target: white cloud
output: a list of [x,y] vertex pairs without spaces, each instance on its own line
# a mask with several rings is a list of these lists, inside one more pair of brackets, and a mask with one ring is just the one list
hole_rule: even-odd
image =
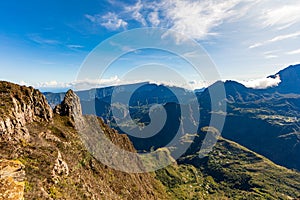
[[94,16],[86,14],[85,17],[92,22],[96,23],[97,19],[98,17],[99,19],[99,15],[96,15]]
[[[300,16],[298,13],[300,2],[293,0],[282,1],[276,0],[266,0],[262,1],[256,0],[168,0],[134,0],[136,1],[118,3],[114,2],[112,6],[118,18],[127,23],[125,26],[131,28],[145,26],[152,26],[172,29],[196,40],[202,42],[219,66],[221,73],[223,69],[224,78],[240,77],[242,75],[235,75],[237,66],[242,64],[247,72],[245,76],[257,77],[259,73],[267,73],[267,67],[256,72],[250,66],[260,66],[262,62],[267,66],[274,69],[278,65],[283,63],[294,62],[299,51],[290,51],[298,48],[296,41],[300,37],[299,26]],[[280,52],[272,54],[263,54],[263,51],[280,49]],[[92,21],[97,22],[96,16],[85,16]],[[185,56],[190,57],[194,57],[194,53],[186,53]],[[129,50],[131,47],[124,47],[124,50]],[[295,58],[286,55],[296,55]],[[250,52],[248,47],[252,49]]]
[[107,12],[107,15],[102,16],[102,22],[100,24],[108,29],[112,30],[116,30],[122,27],[123,28],[125,29],[127,25],[127,21],[126,23],[123,19],[118,18],[118,16],[114,13],[109,12],[108,14]]
[[[197,40],[207,39],[208,36],[212,36],[219,35],[218,28],[225,24],[236,22],[240,22],[247,23],[249,28],[256,28],[277,26],[276,29],[285,29],[294,24],[300,21],[300,15],[298,14],[300,9],[300,1],[288,0],[283,3],[279,1],[269,0],[262,1],[256,0],[203,0],[199,1],[193,0],[156,0],[152,1],[148,0],[138,0],[130,4],[121,3],[117,4],[116,1],[110,1],[113,6],[119,5],[120,12],[116,13],[108,12],[104,16],[96,15],[85,15],[86,18],[95,23],[100,24],[108,29],[113,30],[126,27],[133,21],[139,22],[141,26],[159,26],[163,28],[169,28],[188,36]],[[290,34],[276,37],[266,42],[262,42],[253,44],[248,48],[255,48],[269,43],[287,39],[285,37],[296,37]],[[133,23],[133,26],[138,26],[137,24]]]
[[71,44],[66,46],[71,49],[80,49],[85,47],[81,45]]
[[206,38],[208,36],[214,34],[213,29],[223,23],[228,19],[231,18],[231,19],[240,14],[236,8],[242,1],[238,0],[216,1],[207,0],[199,1],[188,0],[184,1],[180,0],[165,0],[162,8],[167,22],[170,23],[170,28],[174,30],[187,35],[197,40]]
[[135,51],[133,52],[137,52],[139,51],[129,46],[127,46],[111,41],[109,42],[112,46],[117,47],[122,51],[125,52]]
[[209,86],[207,82],[203,81],[191,80],[193,81],[185,82],[178,82],[162,81],[158,81],[148,80],[149,83],[151,83],[159,85],[165,85],[171,87],[177,87],[184,88],[190,90],[200,89],[205,88]]
[[300,36],[300,32],[297,32],[295,33],[283,35],[280,35],[276,37],[274,37],[274,38],[270,40],[270,42],[274,42],[281,41],[287,39],[296,38]]
[[28,83],[22,80],[18,83],[21,85],[30,85]]
[[262,46],[264,44],[262,43],[256,43],[250,46],[249,47],[250,49]]
[[258,79],[247,81],[237,81],[249,88],[258,89],[264,89],[266,88],[278,86],[278,85],[281,81],[279,75],[277,75],[276,78],[264,78]]
[[103,15],[89,15],[87,14],[84,16],[92,22],[100,25],[110,30],[117,30],[121,28],[126,29],[126,28],[128,24],[127,22],[120,18],[118,16],[116,13],[108,12],[107,14],[102,16]]
[[114,85],[118,85],[122,82],[121,81],[117,76],[114,76],[107,79],[103,79],[89,80],[77,80],[71,83],[70,82],[71,87],[75,89],[76,90],[84,90],[94,88],[99,88]]
[[266,51],[268,52],[264,52],[263,54],[266,59],[271,59],[276,58],[279,56],[275,54],[277,51]]
[[60,89],[73,88],[71,89],[81,90],[86,89],[97,88],[114,85],[117,85],[121,83],[121,80],[116,76],[111,77],[106,79],[88,80],[78,80],[70,82],[59,82],[54,80],[50,81],[34,83],[30,83],[23,81],[20,82],[21,85],[33,86],[33,87],[44,90],[48,88],[51,89],[55,88]]
[[[134,20],[138,22],[143,26],[151,25],[156,27],[159,26],[165,28],[169,28],[181,33],[185,34],[190,37],[199,40],[211,35],[216,35],[213,29],[226,22],[227,21],[231,21],[240,17],[246,14],[248,8],[252,6],[251,2],[255,2],[255,0],[228,0],[224,1],[216,0],[203,0],[199,1],[191,0],[165,0],[159,1],[139,0],[132,5],[124,6],[122,10],[117,14],[120,16],[119,20],[127,21]],[[94,16],[86,15],[86,18],[90,19],[93,23],[98,21]],[[114,17],[110,11],[106,16]]]
[[42,82],[31,84],[27,83],[26,85],[31,85],[36,88],[66,88],[70,85],[66,83],[61,83],[54,80],[51,81]]
[[30,40],[34,41],[36,43],[43,45],[56,45],[60,44],[60,41],[52,39],[44,38],[42,37],[38,34],[29,34],[28,36]]
[[72,89],[77,91],[80,90],[86,90],[94,88],[100,88],[104,87],[122,85],[146,82],[152,83],[160,85],[161,84],[169,86],[174,86],[184,88],[191,90],[203,88],[209,86],[207,82],[205,81],[201,81],[195,80],[187,82],[176,82],[157,80],[147,79],[149,80],[123,80],[116,76],[114,76],[106,79],[102,79],[90,80],[89,79],[83,80],[78,80],[70,82],[60,82],[53,80],[54,81],[50,81],[35,83],[30,83],[23,81],[19,82],[20,85],[32,86],[35,88],[40,89],[44,91],[50,91],[54,89]]
[[266,60],[267,59],[271,59],[279,57],[277,55],[273,55],[269,54],[270,55],[265,55]]
[[285,54],[292,55],[300,54],[300,49],[295,50],[291,51],[290,51]]
[[[277,6],[276,7],[270,8],[263,11],[263,16],[262,14],[261,18],[263,22],[262,25],[265,26],[281,26],[278,28],[282,29],[282,26],[286,28],[300,21],[300,17],[299,13],[300,7],[300,2],[298,1],[287,1],[283,3],[286,5],[279,4],[281,5],[276,5],[276,3],[273,3]],[[268,5],[272,5],[271,3]]]
[[254,44],[248,47],[251,48],[249,49],[254,48],[266,45],[271,43],[278,42],[283,40],[292,39],[296,38],[300,36],[300,32],[294,32],[296,33],[281,35],[277,36],[269,40],[262,42]]
[[125,12],[127,13],[131,13],[132,18],[137,21],[141,23],[144,26],[148,25],[147,24],[146,20],[141,12],[142,8],[143,10],[144,5],[141,0],[138,0],[136,4],[132,6],[129,6],[125,7]]
[[156,12],[150,12],[148,16],[148,19],[152,26],[157,27],[160,23],[159,14],[156,10]]
[[191,58],[195,58],[199,56],[199,52],[195,51],[190,51],[192,52],[187,52],[183,54],[184,57]]

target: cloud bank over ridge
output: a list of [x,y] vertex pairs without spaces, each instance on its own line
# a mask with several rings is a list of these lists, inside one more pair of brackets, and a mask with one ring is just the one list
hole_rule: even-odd
[[280,76],[278,75],[274,78],[269,77],[257,79],[246,81],[237,81],[239,82],[245,86],[249,88],[258,89],[266,89],[266,88],[278,86],[278,85],[281,81]]

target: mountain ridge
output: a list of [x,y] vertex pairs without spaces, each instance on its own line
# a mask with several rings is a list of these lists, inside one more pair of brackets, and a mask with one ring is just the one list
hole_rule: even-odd
[[[269,158],[276,163],[291,168],[300,170],[300,160],[296,155],[300,153],[299,136],[298,132],[300,125],[300,95],[292,90],[285,90],[293,93],[280,93],[282,86],[289,76],[282,76],[283,79],[278,86],[266,89],[256,89],[248,88],[241,84],[235,81],[227,81],[224,83],[220,81],[213,84],[200,93],[196,93],[197,99],[200,106],[200,127],[208,126],[211,118],[211,98],[209,92],[210,88],[220,88],[224,87],[226,93],[219,103],[220,106],[226,106],[227,113],[222,135],[226,138],[234,141]],[[114,117],[111,111],[113,106],[115,106],[120,115],[124,117],[128,115],[125,104],[110,104],[109,98],[103,99],[96,98],[90,101],[81,101],[83,110],[87,114],[96,114],[103,119],[113,127],[122,132],[114,121]],[[138,91],[131,102],[129,110],[129,115],[135,120],[140,123],[150,124],[149,111],[150,107],[156,103],[156,101],[145,101],[145,99],[158,99],[155,93],[151,98],[151,94],[148,90],[144,93]],[[156,148],[160,148],[162,143],[167,143],[167,136],[157,140],[155,137],[144,146],[134,138],[130,137],[138,150],[149,150],[152,145]],[[292,73],[296,75],[298,74],[290,71],[298,70],[300,74],[300,65],[295,65],[284,69],[274,75],[274,78],[283,71],[288,74]],[[175,104],[180,105],[172,97],[164,101],[157,102],[163,104],[169,101]],[[162,136],[175,131],[169,126],[169,132],[162,132]],[[174,109],[169,109],[170,113],[175,113],[176,105],[173,105]],[[292,88],[300,84],[300,83],[293,83]],[[188,97],[184,102],[190,102]],[[184,95],[187,93],[180,93]],[[189,124],[193,123],[185,122]],[[159,86],[154,87],[159,88]]]
[[[74,127],[74,115],[80,115],[79,99],[73,91],[69,91],[64,100],[53,115],[50,121],[34,121],[24,125],[29,131],[29,140],[18,140],[13,144],[4,140],[0,140],[0,175],[4,172],[2,166],[6,169],[11,160],[17,160],[15,167],[25,173],[25,179],[20,179],[21,183],[19,190],[10,190],[6,184],[0,184],[0,191],[20,192],[24,191],[25,199],[41,198],[48,199],[154,199],[241,199],[245,197],[263,199],[292,199],[300,195],[299,184],[300,174],[276,165],[264,158],[261,164],[272,163],[265,175],[263,170],[259,168],[249,169],[247,168],[255,164],[248,155],[249,150],[227,140],[220,138],[215,148],[204,160],[200,160],[201,165],[193,162],[187,162],[191,157],[183,158],[181,161],[154,173],[130,174],[114,170],[102,164],[93,157],[80,142],[79,136]],[[100,127],[115,144],[129,151],[136,151],[127,136],[119,133],[108,126],[99,118]],[[210,161],[218,159],[229,171],[218,171],[218,162]],[[281,176],[280,180],[272,178],[279,169]],[[246,180],[247,187],[238,184],[240,180]],[[265,177],[267,181],[263,184],[260,180]],[[193,151],[192,157],[197,156],[197,151]],[[0,182],[6,183],[1,175]],[[273,189],[272,184],[276,185],[278,190]],[[13,177],[14,173],[7,175]],[[234,148],[229,146],[234,144]],[[224,180],[219,178],[224,176]],[[205,163],[208,158],[209,162]],[[247,172],[243,172],[246,168]]]

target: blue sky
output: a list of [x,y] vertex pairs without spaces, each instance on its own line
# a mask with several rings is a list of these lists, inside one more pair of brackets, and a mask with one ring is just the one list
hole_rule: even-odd
[[[299,44],[300,34],[300,2],[296,0],[281,1],[277,0],[229,0],[225,1],[217,0],[173,0],[151,1],[146,0],[130,1],[106,0],[90,1],[60,1],[56,0],[48,1],[27,0],[29,1],[5,0],[0,2],[0,66],[1,72],[0,79],[34,86],[46,90],[56,90],[73,85],[82,64],[87,55],[100,43],[113,35],[136,28],[149,27],[158,27],[172,29],[193,39],[203,46],[216,65],[222,79],[232,79],[242,81],[252,80],[248,84],[266,83],[263,78],[291,64],[300,63],[300,48]],[[128,70],[131,61],[141,60],[152,62],[153,57],[159,58],[167,53],[154,51],[141,51],[134,56],[130,55],[118,61],[105,79],[105,85],[121,83],[118,76],[119,72]],[[170,59],[170,63],[177,67],[179,71],[187,71],[185,66],[180,60]],[[192,75],[186,77],[194,82]],[[198,87],[202,87],[200,81]]]

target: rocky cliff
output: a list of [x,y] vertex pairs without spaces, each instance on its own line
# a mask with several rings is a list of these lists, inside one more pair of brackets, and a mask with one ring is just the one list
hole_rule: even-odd
[[6,82],[0,82],[0,99],[1,97],[0,106],[0,141],[8,141],[29,140],[29,132],[25,125],[32,122],[51,121],[53,114],[52,110],[48,104],[44,96],[39,91],[34,89],[31,87],[26,87]]
[[[83,144],[74,126],[74,115],[81,115],[81,110],[79,99],[73,91],[69,91],[60,105],[55,108],[55,112],[53,112],[43,96],[40,92],[31,88],[24,87],[5,82],[0,82],[1,94],[1,117],[0,122],[1,126],[0,145],[0,200],[9,199],[8,196],[13,199],[117,199],[168,199],[167,194],[163,186],[159,181],[155,179],[154,174],[147,173],[143,174],[131,174],[112,169],[96,160],[87,150]],[[119,134],[114,130],[105,125],[101,119],[98,119],[101,128],[107,137],[117,145],[122,148],[129,151],[136,151],[127,136]],[[10,163],[15,163],[13,169]],[[20,179],[19,173],[24,174]]]

